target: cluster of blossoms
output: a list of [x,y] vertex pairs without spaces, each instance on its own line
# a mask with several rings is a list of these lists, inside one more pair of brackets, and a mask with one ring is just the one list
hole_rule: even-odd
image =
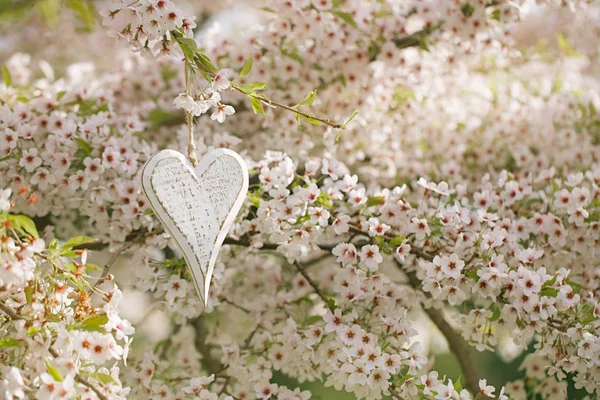
[[[597,35],[591,6],[585,1],[562,2],[570,8],[521,2],[271,1],[251,5],[255,25],[230,31],[217,21],[207,25],[197,45],[193,39],[194,17],[184,17],[173,1],[145,0],[105,4],[101,15],[112,36],[125,40],[134,51],[150,57],[122,53],[108,71],[97,71],[89,64],[72,64],[56,75],[49,64],[19,53],[6,61],[5,84],[0,84],[0,187],[7,187],[0,197],[1,225],[0,312],[11,332],[2,347],[1,389],[5,397],[200,399],[309,399],[309,391],[278,384],[278,374],[351,392],[355,398],[515,399],[572,399],[568,382],[590,396],[597,396],[600,385],[600,268],[595,260],[600,231],[600,117]],[[217,146],[240,151],[250,169],[250,192],[217,263],[208,309],[198,299],[185,264],[149,209],[139,185],[139,169],[159,147],[185,149],[190,124],[196,127],[197,157]],[[110,279],[100,285],[89,284],[87,251],[102,244],[119,253],[130,250],[136,289],[153,293],[157,307],[170,315],[176,332],[156,345],[139,339],[144,350],[128,355],[133,328],[117,314],[121,293]],[[470,349],[499,352],[508,341],[523,355],[523,379],[495,388],[480,376]],[[447,338],[463,369],[460,381],[436,373],[418,321],[424,312]],[[8,212],[37,216],[48,246],[34,234],[32,221]],[[57,241],[83,232],[100,240]],[[337,124],[358,108],[360,114],[349,124]],[[235,109],[231,107],[220,102],[225,90]],[[331,120],[316,117],[305,110],[326,114]]]
[[87,250],[76,250],[77,246],[90,241],[88,237],[76,237],[62,244],[53,238],[46,247],[45,239],[40,238],[33,222],[29,217],[11,213],[13,201],[11,188],[2,191],[0,202],[0,309],[2,313],[3,335],[0,341],[2,352],[2,378],[0,382],[0,394],[7,399],[67,399],[77,397],[90,400],[112,398],[124,399],[131,389],[122,385],[119,376],[121,367],[125,365],[134,330],[130,323],[118,315],[118,308],[123,295],[113,281],[91,285],[89,272],[99,268],[87,261]]
[[184,36],[189,37],[193,36],[193,31],[196,25],[194,16],[185,16],[180,8],[171,0],[143,0],[130,2],[125,0],[111,0],[104,3],[100,12],[102,19],[102,25],[108,28],[108,35],[127,42],[131,49],[145,57],[154,57],[166,55],[175,56],[182,56],[181,50],[171,38],[171,31],[178,29]]

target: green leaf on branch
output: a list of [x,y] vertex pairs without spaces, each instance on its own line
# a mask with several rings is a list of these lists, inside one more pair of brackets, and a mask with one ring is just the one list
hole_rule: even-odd
[[180,47],[185,56],[187,60],[192,61],[195,59],[196,52],[197,48],[197,44],[195,40],[191,38],[179,37],[175,40],[180,44]]
[[385,201],[385,197],[383,196],[372,196],[374,197],[369,197],[367,203],[366,202],[367,207],[370,207],[383,204]]
[[322,316],[316,315],[315,315],[308,317],[306,320],[306,325],[312,325],[316,323],[320,322],[323,320]]
[[31,305],[33,292],[34,291],[33,287],[29,286],[24,289],[26,299],[26,303]]
[[82,322],[77,328],[78,329],[89,331],[105,332],[104,325],[109,321],[108,316],[104,315],[94,316],[90,317]]
[[[234,87],[239,90],[246,94],[251,95],[256,95],[256,91],[258,91],[266,89],[267,85],[265,82],[256,82],[252,83],[235,84]],[[257,95],[259,97],[263,95]]]
[[315,201],[315,203],[320,205],[326,208],[331,209],[333,208],[333,205],[331,201],[331,195],[325,192],[321,192]]
[[82,245],[88,243],[92,243],[96,242],[96,239],[86,236],[78,236],[68,240],[63,246],[63,249],[71,249],[74,247]]
[[58,369],[50,365],[46,360],[46,364],[47,372],[52,376],[54,380],[58,382],[62,382],[64,380],[63,379],[62,375]]
[[35,238],[40,238],[35,224],[32,219],[25,215],[9,215],[6,219],[14,225],[15,229],[24,233],[32,236]]
[[336,142],[339,141],[343,131],[345,130],[347,126],[354,118],[359,112],[358,108],[357,110],[356,108],[351,115],[342,125],[339,130],[339,132],[337,136],[336,137]]
[[250,99],[252,107],[254,114],[265,114],[264,108],[259,100],[253,97],[250,97]]
[[553,286],[554,285],[556,281],[558,276],[556,275],[549,280],[543,283],[545,284],[542,285],[542,289]]
[[87,270],[93,271],[102,270],[102,268],[101,268],[95,264],[90,263],[86,263],[85,266]]
[[92,152],[92,148],[89,143],[88,143],[84,140],[80,138],[74,138],[73,140],[75,141],[79,148],[79,149],[82,153],[82,158],[88,157]]
[[314,90],[307,94],[303,100],[292,108],[297,108],[303,106],[309,106],[313,104],[317,94],[317,90]]
[[106,385],[110,384],[117,385],[118,385],[117,381],[109,375],[103,373],[99,373],[99,372],[94,374],[95,378],[102,383]]
[[558,289],[549,287],[545,287],[547,288],[543,288],[540,292],[540,295],[543,296],[551,297],[555,297],[558,295],[559,291]]
[[204,67],[206,69],[210,72],[215,73],[217,72],[217,68],[212,62],[205,54],[197,52],[196,55],[195,60],[196,64],[200,68]]
[[10,337],[7,337],[0,339],[0,348],[15,347],[19,346],[19,342],[15,339]]
[[12,78],[7,66],[6,65],[2,65],[2,73],[5,84],[9,87],[12,83]]
[[498,320],[500,318],[501,314],[500,308],[496,306],[492,306],[492,313],[493,311],[492,317],[488,320],[491,322]]
[[304,59],[300,56],[298,55],[296,51],[289,52],[284,49],[281,49],[281,54],[298,62],[301,64],[304,64]]
[[331,13],[341,19],[348,24],[356,29],[360,29],[359,28],[351,13],[341,11],[337,10],[332,10]]
[[323,123],[317,119],[315,119],[306,115],[298,114],[296,114],[296,119],[301,118],[310,124],[318,126],[323,125]]
[[239,75],[240,78],[243,77],[247,76],[251,71],[253,63],[253,59],[251,54],[247,59]]
[[403,236],[396,236],[390,241],[390,245],[394,247],[398,247],[399,246],[405,241],[405,237]]
[[310,220],[310,215],[306,214],[297,218],[295,225],[300,225],[304,223],[305,222]]

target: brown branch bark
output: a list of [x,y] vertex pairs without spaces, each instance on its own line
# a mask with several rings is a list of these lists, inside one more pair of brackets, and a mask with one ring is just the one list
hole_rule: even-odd
[[[450,349],[456,357],[461,367],[463,377],[465,382],[465,386],[472,394],[476,395],[479,391],[479,373],[475,362],[473,358],[473,349],[451,325],[447,321],[440,310],[431,308],[427,309],[423,307],[424,311],[445,337],[448,343]],[[422,286],[422,282],[418,278],[415,272],[409,272],[405,271],[411,286],[415,289],[420,290]],[[402,268],[402,265],[396,260],[397,267]],[[429,297],[428,293],[424,294]]]

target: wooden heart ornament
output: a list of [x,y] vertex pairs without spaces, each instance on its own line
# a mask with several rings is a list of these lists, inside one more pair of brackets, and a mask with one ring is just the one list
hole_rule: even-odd
[[248,187],[248,172],[245,163],[237,153],[226,149],[217,149],[207,153],[195,168],[181,153],[171,150],[163,150],[151,157],[145,165],[142,172],[142,188],[153,210],[181,250],[189,268],[199,295],[207,306],[211,278],[219,250],[244,200]]

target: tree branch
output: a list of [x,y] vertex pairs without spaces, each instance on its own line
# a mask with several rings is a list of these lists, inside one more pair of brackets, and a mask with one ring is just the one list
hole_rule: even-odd
[[334,311],[330,305],[328,304],[328,300],[329,300],[323,293],[315,281],[313,281],[306,271],[306,268],[299,263],[298,262],[294,262],[293,266],[294,265],[299,273],[300,273],[313,289],[316,293],[330,310],[333,312]]
[[[471,393],[476,394],[479,392],[479,375],[472,353],[472,348],[454,329],[446,320],[441,311],[431,308],[427,309],[423,307],[424,311],[445,337],[448,343],[450,349],[456,356],[460,365],[465,382],[465,386]],[[408,272],[403,269],[401,263],[394,259],[397,266],[405,272],[413,289],[420,289],[423,283],[419,280],[414,271]],[[429,293],[423,292],[428,297],[430,297]]]

